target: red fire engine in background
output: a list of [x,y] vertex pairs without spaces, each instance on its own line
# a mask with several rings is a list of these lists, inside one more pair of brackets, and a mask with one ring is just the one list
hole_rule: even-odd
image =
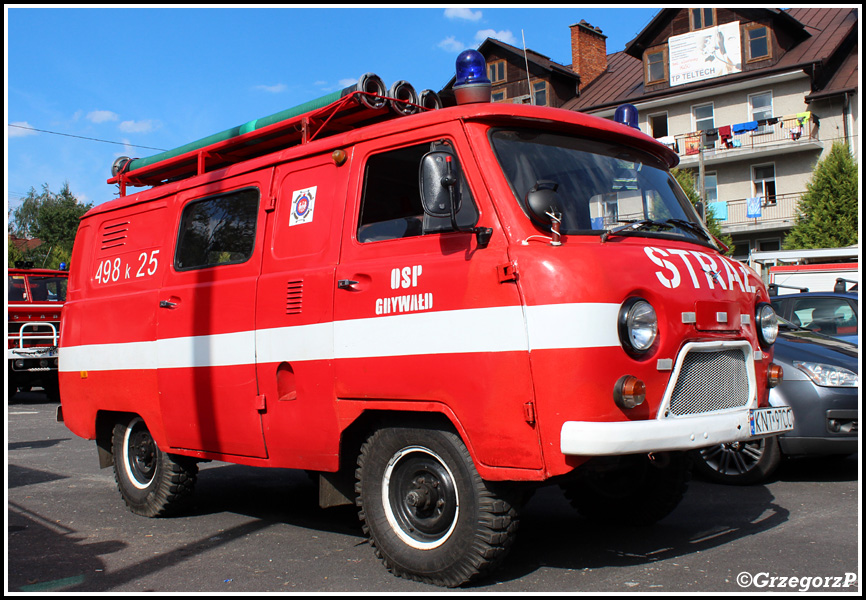
[[[457,105],[441,108],[439,97],[399,81],[388,92],[375,74],[333,96],[244,125],[148,159],[119,159],[111,170],[122,197],[95,207],[82,218],[75,244],[61,343],[62,419],[74,433],[96,442],[102,466],[113,466],[122,498],[133,512],[151,517],[169,514],[188,502],[202,459],[319,472],[321,506],[354,503],[378,556],[395,575],[456,587],[498,566],[513,542],[521,499],[532,485],[559,482],[581,513],[615,521],[652,522],[673,511],[686,489],[688,450],[790,430],[790,409],[768,407],[768,389],[782,374],[771,358],[777,323],[766,290],[754,272],[724,256],[668,170],[677,164],[677,155],[628,124],[636,115],[626,106],[619,123],[552,108],[490,103],[483,56],[472,52],[458,58]],[[127,196],[131,185],[151,188]]]
[[58,352],[62,306],[66,298],[68,273],[63,270],[33,269],[30,263],[16,263],[15,267],[7,270],[7,308],[8,312],[7,343],[8,397],[12,397],[19,390],[27,391],[34,386],[41,386],[50,399],[58,401]]

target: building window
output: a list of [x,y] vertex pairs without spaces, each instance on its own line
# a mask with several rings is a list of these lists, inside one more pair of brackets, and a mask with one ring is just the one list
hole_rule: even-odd
[[695,131],[703,131],[713,129],[715,128],[714,121],[714,109],[713,104],[706,104],[692,107],[692,113]]
[[661,113],[663,114],[651,115],[649,117],[649,124],[651,135],[656,139],[669,136],[668,119],[667,113]]
[[770,58],[770,46],[769,29],[764,26],[757,26],[746,29],[746,35],[747,61],[755,61]]
[[504,101],[506,97],[504,89],[503,91],[500,91],[492,92],[491,97],[491,101],[494,102],[504,102]]
[[772,239],[765,239],[757,241],[757,250],[760,252],[778,251],[781,250],[781,240],[778,238],[774,238]]
[[536,106],[548,106],[547,82],[537,82],[533,83],[532,87],[534,102]]
[[505,82],[505,60],[501,60],[488,64],[488,77],[492,83]]
[[[750,120],[755,121],[760,121],[769,119],[773,116],[772,97],[772,92],[749,95]],[[769,132],[773,129],[767,125],[760,125],[756,133],[760,134]]]
[[717,188],[718,184],[717,179],[717,173],[705,173],[704,178],[704,200],[708,203],[718,202],[718,192]]
[[775,171],[774,164],[767,165],[755,166],[753,169],[753,179],[755,195],[764,199],[762,203],[765,206],[776,205],[776,194]]
[[714,26],[715,25],[714,8],[694,8],[690,9],[691,23],[692,30],[697,30]]
[[646,81],[647,85],[666,82],[668,78],[667,69],[666,50],[662,49],[657,51],[651,51],[646,53]]

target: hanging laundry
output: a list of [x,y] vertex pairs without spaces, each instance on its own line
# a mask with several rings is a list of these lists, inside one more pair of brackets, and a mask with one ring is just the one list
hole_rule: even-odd
[[724,144],[726,148],[732,148],[733,144],[731,126],[724,126],[719,128],[718,132],[722,143]]
[[718,220],[723,221],[728,219],[728,207],[726,201],[720,201],[716,202],[712,202],[708,203],[709,211],[714,218]]
[[732,132],[735,134],[740,134],[748,132],[757,130],[758,126],[758,121],[753,121],[737,124],[732,126]]
[[698,154],[700,151],[701,138],[699,135],[696,135],[685,138],[686,155]]
[[761,214],[762,196],[750,198],[747,199],[747,218],[761,218]]

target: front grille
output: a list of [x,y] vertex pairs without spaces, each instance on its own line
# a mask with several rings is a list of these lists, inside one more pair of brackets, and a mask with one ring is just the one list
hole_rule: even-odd
[[686,356],[670,401],[670,414],[676,416],[692,415],[714,411],[744,407],[748,404],[750,396],[749,381],[744,353],[738,349],[713,352],[691,352]]

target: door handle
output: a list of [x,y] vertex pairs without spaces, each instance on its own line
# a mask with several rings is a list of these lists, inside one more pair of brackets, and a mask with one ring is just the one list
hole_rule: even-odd
[[354,289],[352,288],[360,282],[357,281],[345,279],[342,279],[337,281],[337,287],[340,289]]
[[176,307],[177,303],[167,300],[162,300],[158,305],[162,308],[166,308],[170,309]]

